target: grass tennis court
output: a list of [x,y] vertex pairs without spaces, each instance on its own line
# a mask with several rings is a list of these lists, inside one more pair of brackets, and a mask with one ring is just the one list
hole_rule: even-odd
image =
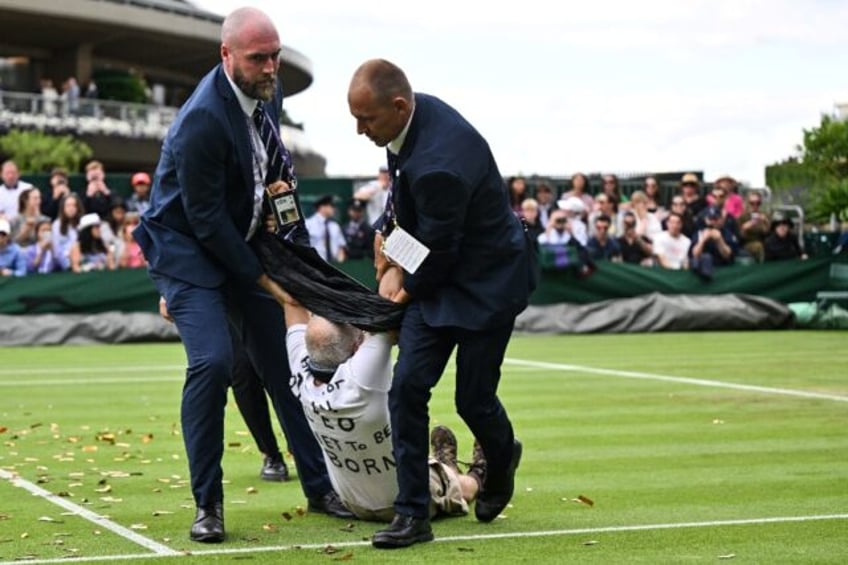
[[[500,391],[525,449],[512,506],[493,524],[478,524],[472,516],[434,522],[436,542],[393,552],[373,550],[366,541],[379,525],[302,513],[306,502],[296,481],[274,485],[257,479],[261,460],[232,401],[228,406],[225,459],[227,543],[215,546],[190,543],[187,532],[194,512],[179,424],[178,410],[184,358],[180,344],[0,349],[0,473],[6,480],[0,481],[0,564],[21,560],[40,562],[97,561],[180,562],[191,551],[191,561],[271,563],[387,562],[682,563],[844,563],[848,557],[848,333],[808,331],[574,336],[516,336],[511,343]],[[431,419],[452,426],[459,437],[460,455],[470,458],[471,437],[454,412],[452,374],[448,373],[433,395]],[[42,490],[56,496],[33,496]]]

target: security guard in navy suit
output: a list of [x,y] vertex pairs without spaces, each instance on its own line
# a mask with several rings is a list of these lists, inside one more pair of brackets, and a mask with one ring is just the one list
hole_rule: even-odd
[[[398,493],[393,524],[375,534],[371,543],[378,548],[402,547],[433,539],[428,514],[427,434],[429,394],[440,378],[452,352],[456,349],[456,408],[478,441],[488,462],[488,471],[474,513],[481,522],[493,521],[511,499],[522,447],[514,436],[513,427],[496,393],[504,354],[516,316],[526,305],[537,280],[534,249],[520,220],[511,212],[505,185],[486,141],[456,110],[433,96],[413,92],[403,71],[386,60],[370,60],[361,65],[352,78],[348,94],[349,110],[356,120],[358,133],[367,135],[376,145],[387,148],[392,188],[376,249],[380,294],[407,304],[399,337],[399,355],[389,396],[394,453],[398,469]],[[392,238],[404,249],[418,249],[419,266],[415,256],[388,253],[396,264],[387,262],[386,249],[392,249]]]
[[[181,109],[164,142],[147,211],[133,234],[149,263],[149,272],[182,338],[188,362],[182,398],[181,419],[197,513],[189,535],[196,542],[221,542],[224,538],[222,471],[224,408],[234,362],[228,322],[237,328],[248,356],[270,393],[292,447],[299,478],[311,510],[347,517],[353,516],[339,501],[329,481],[322,453],[306,422],[301,406],[290,392],[282,307],[286,293],[264,273],[250,241],[262,225],[262,201],[271,165],[288,156],[280,142],[277,127],[283,95],[277,80],[281,48],[278,32],[268,16],[255,8],[241,8],[228,15],[222,26],[221,63],[206,75]],[[262,128],[274,134],[277,146],[265,145],[260,136]],[[289,166],[281,180],[293,190],[294,173]],[[266,120],[255,126],[253,115]]]

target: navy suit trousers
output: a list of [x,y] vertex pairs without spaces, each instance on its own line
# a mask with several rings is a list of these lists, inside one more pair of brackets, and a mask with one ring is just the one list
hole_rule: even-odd
[[181,419],[191,478],[192,491],[197,505],[203,506],[223,500],[221,463],[224,438],[224,411],[233,368],[232,340],[228,323],[232,323],[241,335],[249,359],[269,393],[285,433],[290,442],[302,488],[308,498],[320,497],[332,490],[321,451],[307,423],[300,404],[289,388],[290,373],[285,344],[285,327],[282,309],[270,296],[258,287],[247,288],[228,285],[213,289],[203,288],[157,273],[150,274],[161,295],[165,297],[169,311],[174,320],[185,348],[188,365],[182,398]]
[[455,401],[457,411],[481,445],[487,459],[490,473],[503,473],[512,458],[514,435],[512,425],[496,394],[500,378],[500,369],[514,322],[489,330],[471,330],[455,327],[431,327],[424,322],[419,305],[413,301],[405,312],[399,338],[399,354],[389,395],[389,402],[394,452],[397,468],[399,492],[395,502],[395,512],[422,518],[429,517],[429,416],[428,405],[432,389],[438,382],[452,353],[456,347],[456,378]]

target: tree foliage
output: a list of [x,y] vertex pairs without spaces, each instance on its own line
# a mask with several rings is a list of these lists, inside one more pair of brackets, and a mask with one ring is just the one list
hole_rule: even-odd
[[823,115],[819,126],[803,130],[802,144],[797,147],[798,154],[766,168],[766,183],[785,200],[794,201],[804,206],[811,219],[820,221],[827,220],[833,213],[842,221],[848,220],[848,121],[840,120],[829,115]]
[[12,130],[7,134],[0,137],[0,152],[15,161],[22,173],[46,173],[56,167],[62,167],[69,171],[79,171],[82,162],[92,157],[93,151],[89,145],[68,135],[53,135],[34,130]]

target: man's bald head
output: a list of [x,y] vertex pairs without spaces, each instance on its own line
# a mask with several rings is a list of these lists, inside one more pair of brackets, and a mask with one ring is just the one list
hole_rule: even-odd
[[252,7],[243,7],[231,12],[224,20],[221,31],[221,43],[236,49],[242,48],[256,37],[265,38],[269,36],[278,37],[278,33],[269,16],[260,10]]
[[319,316],[312,316],[308,322],[305,337],[307,352],[313,364],[325,370],[334,370],[352,356],[361,341],[363,336],[362,331],[347,324],[338,324]]
[[350,112],[357,122],[357,133],[365,135],[380,147],[384,147],[399,135],[408,122],[414,109],[414,95],[407,77],[401,69],[392,63],[383,59],[373,59],[361,64],[352,77],[348,94],[348,101]]
[[396,65],[384,59],[372,59],[365,62],[355,71],[350,84],[349,92],[361,89],[369,90],[374,96],[376,102],[383,104],[390,104],[393,98],[400,97],[411,103],[413,96],[412,88],[404,72]]
[[222,64],[226,73],[244,94],[252,98],[268,101],[273,98],[277,85],[276,81],[280,63],[281,43],[275,26],[267,14],[255,8],[240,8],[228,15],[222,26],[221,36],[222,40],[221,47]]

